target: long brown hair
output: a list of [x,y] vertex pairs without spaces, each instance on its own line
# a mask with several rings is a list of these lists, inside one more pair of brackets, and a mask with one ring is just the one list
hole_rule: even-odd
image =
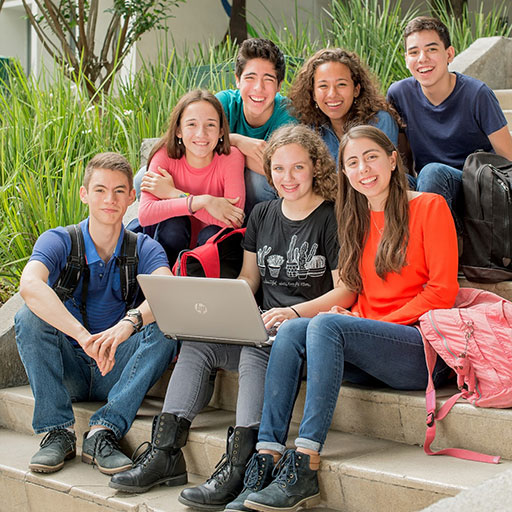
[[376,274],[384,280],[389,272],[399,272],[407,264],[406,255],[409,238],[409,212],[407,191],[408,187],[404,166],[397,150],[387,136],[380,130],[372,126],[361,125],[351,128],[343,137],[340,143],[338,183],[338,193],[336,203],[340,249],[338,266],[341,281],[351,290],[357,293],[362,291],[362,282],[360,272],[360,265],[363,251],[370,229],[370,211],[367,198],[351,186],[344,170],[344,152],[349,141],[364,138],[370,139],[383,149],[389,157],[396,151],[396,169],[390,173],[389,191],[384,210],[385,225],[375,258]]
[[297,144],[303,147],[307,152],[314,166],[313,181],[313,192],[326,200],[334,201],[336,197],[337,184],[335,163],[327,147],[321,137],[315,132],[304,125],[296,124],[287,124],[274,131],[264,150],[263,157],[264,172],[270,185],[273,186],[271,167],[271,159],[276,150],[284,146],[291,144]]
[[345,117],[343,129],[347,131],[350,126],[368,124],[380,110],[388,111],[400,126],[401,122],[397,113],[387,102],[383,95],[379,92],[377,79],[373,77],[368,69],[361,61],[357,54],[340,48],[326,48],[318,51],[304,63],[293,82],[288,95],[292,105],[292,112],[301,122],[318,128],[322,125],[331,122],[328,116],[317,107],[314,98],[314,77],[316,69],[321,65],[328,62],[341,63],[348,67],[355,87],[360,86],[359,96],[355,100]]
[[182,96],[172,111],[167,131],[163,136],[153,147],[148,158],[147,166],[148,168],[152,158],[159,149],[166,147],[168,157],[174,159],[180,159],[185,153],[185,149],[184,145],[179,143],[179,139],[176,134],[178,128],[184,111],[189,105],[196,102],[205,101],[211,104],[218,114],[220,128],[223,134],[215,149],[218,154],[229,154],[231,150],[229,140],[229,125],[222,106],[219,100],[209,91],[200,89],[196,89],[189,92]]

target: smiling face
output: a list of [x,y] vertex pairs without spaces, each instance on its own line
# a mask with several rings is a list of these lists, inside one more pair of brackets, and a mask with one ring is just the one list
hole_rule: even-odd
[[240,77],[236,77],[236,84],[240,92],[243,103],[243,111],[246,119],[250,126],[256,127],[264,125],[272,115],[274,107],[275,95],[280,89],[274,64],[267,60],[260,58],[254,58],[247,62],[242,72]]
[[358,97],[360,92],[360,85],[355,85],[351,75],[350,69],[344,64],[332,61],[323,63],[316,68],[313,81],[313,97],[320,110],[330,119],[331,123],[335,128],[341,128],[345,116],[351,109],[354,99]]
[[371,139],[364,137],[352,139],[347,142],[343,154],[343,170],[353,188],[362,194],[367,197],[371,209],[377,211],[383,211],[389,192],[389,186],[392,172],[396,169],[397,152],[393,151],[391,155],[387,154],[384,149]]
[[313,188],[314,165],[308,152],[304,147],[295,143],[280,146],[272,155],[270,165],[273,184],[279,195],[286,201],[302,201],[306,202],[315,196]]
[[187,161],[192,167],[201,168],[206,166],[212,161],[215,148],[219,142],[219,138],[223,135],[218,114],[215,108],[207,101],[197,101],[188,105],[183,111],[176,134],[181,139],[185,149],[185,154]]
[[433,30],[421,30],[423,31],[413,32],[407,37],[406,44],[406,53],[405,58],[407,67],[413,76],[420,84],[423,90],[427,90],[439,85],[449,83],[450,77],[448,69],[448,64],[453,60],[455,53],[453,46],[445,47],[438,33]]
[[121,171],[99,168],[93,171],[87,188],[83,186],[80,189],[80,197],[83,203],[89,205],[89,215],[94,222],[105,226],[115,226],[121,224],[124,215],[129,205],[133,203],[135,199],[135,189],[130,189],[128,179]]

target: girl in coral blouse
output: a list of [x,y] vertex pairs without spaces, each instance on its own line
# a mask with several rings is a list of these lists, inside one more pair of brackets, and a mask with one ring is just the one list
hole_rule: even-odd
[[202,244],[224,226],[240,227],[244,219],[245,188],[244,181],[244,159],[242,154],[229,144],[229,127],[221,104],[213,94],[204,90],[194,90],[182,96],[173,110],[167,132],[154,147],[148,159],[148,169],[142,180],[139,213],[139,221],[145,233],[149,234],[162,244],[172,265],[181,250]]
[[[338,268],[345,292],[342,300],[327,313],[311,318],[298,318],[282,323],[271,351],[265,385],[264,404],[257,445],[258,452],[248,466],[244,482],[251,482],[234,502],[224,510],[241,510],[240,504],[252,510],[292,510],[320,499],[317,472],[320,462],[320,453],[329,429],[343,379],[358,384],[384,384],[397,389],[426,389],[427,372],[421,335],[414,325],[422,314],[432,309],[452,307],[458,290],[457,273],[458,262],[456,233],[452,217],[444,198],[434,194],[409,191],[402,162],[394,146],[383,132],[372,126],[356,126],[343,135],[340,145],[337,206],[338,233],[340,248]],[[294,402],[301,382],[301,367],[307,364],[307,383],[305,407],[294,450],[284,451]],[[449,371],[440,358],[433,375],[437,386],[445,382]],[[278,467],[272,475],[272,468],[279,459]]]

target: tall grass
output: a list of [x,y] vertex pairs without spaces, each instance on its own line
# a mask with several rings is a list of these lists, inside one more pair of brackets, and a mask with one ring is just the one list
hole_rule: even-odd
[[[233,62],[237,47],[228,39],[220,44],[189,48],[181,57],[171,51],[161,50],[155,62],[146,64],[132,79],[118,85],[116,90],[91,103],[85,90],[69,82],[62,71],[55,73],[51,80],[27,78],[19,65],[11,67],[9,80],[0,87],[0,301],[2,290],[2,279],[15,283],[31,252],[33,244],[39,234],[50,227],[77,222],[86,215],[86,209],[79,199],[79,189],[85,164],[97,152],[111,150],[125,154],[136,170],[138,163],[138,152],[142,138],[159,136],[165,130],[171,110],[183,93],[197,86],[209,87],[213,92],[233,86]],[[384,92],[390,83],[408,75],[403,59],[402,34],[405,24],[418,12],[414,9],[403,12],[400,0],[333,0],[327,12],[330,24],[314,26],[310,22],[300,23],[297,8],[292,20],[277,20],[269,10],[267,19],[254,24],[251,29],[253,35],[269,38],[282,48],[287,57],[288,69],[282,91],[286,92],[303,60],[323,46],[341,46],[359,53],[380,80]],[[456,48],[460,52],[476,38],[489,35],[510,35],[511,27],[502,27],[501,18],[507,13],[504,7],[489,15],[465,13],[461,19],[455,19],[444,8],[439,9],[440,16],[450,28]],[[312,38],[313,27],[318,35]]]

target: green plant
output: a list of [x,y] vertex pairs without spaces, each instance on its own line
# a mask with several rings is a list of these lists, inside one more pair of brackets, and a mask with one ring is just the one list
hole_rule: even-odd
[[382,89],[384,93],[392,82],[408,76],[403,56],[402,34],[408,21],[417,15],[418,10],[413,7],[402,13],[401,1],[383,0],[333,0],[328,14],[332,20],[331,36],[333,45],[342,47],[356,52],[380,80]]
[[484,14],[484,2],[480,2],[477,10],[469,11],[467,3],[463,5],[462,16],[458,17],[454,16],[451,8],[446,6],[443,0],[431,0],[432,9],[443,23],[448,27],[450,34],[452,43],[457,53],[459,53],[470,46],[475,40],[483,37],[496,36],[502,36],[509,37],[512,33],[512,25],[506,22],[509,12],[507,7],[504,2],[487,14]]

